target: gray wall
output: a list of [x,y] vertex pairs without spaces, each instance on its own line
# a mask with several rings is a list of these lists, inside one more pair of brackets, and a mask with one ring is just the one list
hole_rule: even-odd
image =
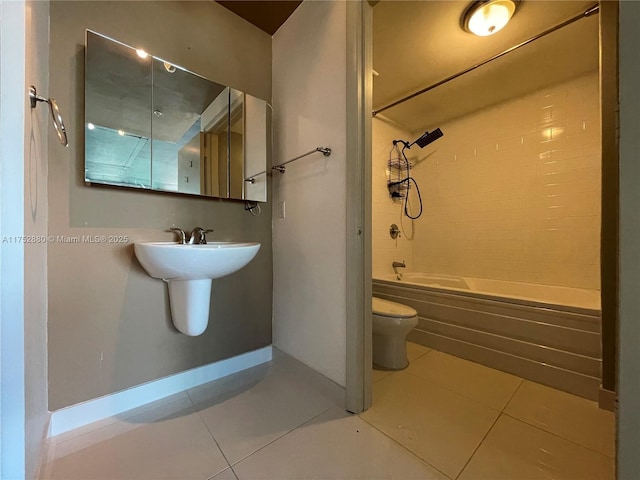
[[[88,28],[164,58],[222,84],[226,84],[268,101],[271,96],[271,38],[214,2],[80,2],[59,1],[51,2],[50,89],[62,109],[70,137],[69,149],[63,149],[49,137],[49,235],[128,235],[128,244],[49,244],[49,410],[53,410],[271,344],[272,255],[271,250],[271,206],[264,203],[261,216],[252,217],[240,202],[83,185],[84,34]],[[164,230],[173,225],[188,229],[197,225],[215,229],[207,238],[218,241],[237,240],[262,242],[262,247],[256,258],[242,271],[213,283],[209,328],[201,337],[190,337],[177,333],[171,325],[166,284],[147,276],[133,254],[133,242],[172,239]]]
[[640,402],[640,350],[638,346],[640,335],[640,251],[640,190],[638,186],[640,182],[640,100],[640,52],[637,47],[640,41],[640,2],[624,1],[619,4],[620,127],[620,288],[618,376],[618,396],[619,400],[618,423],[617,480],[636,480],[640,471]]

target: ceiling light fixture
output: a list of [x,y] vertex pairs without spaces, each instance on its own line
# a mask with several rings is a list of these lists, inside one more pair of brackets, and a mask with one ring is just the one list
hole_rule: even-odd
[[146,59],[148,57],[148,53],[146,52],[142,49],[137,49],[136,52],[138,56],[142,59]]
[[467,9],[462,17],[462,21],[464,29],[469,32],[479,36],[486,36],[494,34],[503,28],[510,20],[516,10],[519,0],[482,0],[473,2]]

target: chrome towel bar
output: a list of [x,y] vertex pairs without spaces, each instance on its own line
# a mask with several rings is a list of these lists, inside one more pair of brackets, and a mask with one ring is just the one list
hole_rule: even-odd
[[[322,153],[326,157],[331,155],[332,151],[330,147],[317,147],[310,151],[300,155],[278,165],[272,167],[271,169],[279,172],[283,174],[285,173],[286,169],[285,165],[291,163],[314,153],[318,152]],[[256,182],[254,178],[267,172],[263,171],[245,179],[245,182],[252,183]]]

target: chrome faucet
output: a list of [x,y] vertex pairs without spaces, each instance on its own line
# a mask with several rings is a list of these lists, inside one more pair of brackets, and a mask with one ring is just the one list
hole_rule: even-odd
[[398,268],[406,268],[406,264],[405,261],[400,262],[394,261],[393,260],[392,267],[396,276],[397,280],[402,280],[402,274],[398,272]]
[[206,233],[210,233],[214,230],[210,229],[205,229],[201,227],[196,227],[192,230],[188,244],[207,244],[206,237]]
[[183,245],[203,244],[207,244],[206,237],[206,233],[210,233],[214,230],[209,229],[205,229],[201,227],[195,227],[190,234],[187,241],[187,234],[183,229],[174,227],[169,229],[168,231],[173,231],[178,235],[179,243]]
[[181,244],[185,244],[187,243],[185,231],[180,228],[178,228],[174,227],[169,229],[166,231],[171,231],[175,232],[178,236],[180,245]]

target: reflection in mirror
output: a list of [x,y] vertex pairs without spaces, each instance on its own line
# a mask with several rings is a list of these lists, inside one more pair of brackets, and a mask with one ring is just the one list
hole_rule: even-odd
[[201,118],[200,150],[199,157],[201,180],[200,178],[201,192],[204,196],[228,197],[227,174],[227,163],[228,159],[227,142],[229,115],[229,88],[225,88],[204,111]]
[[230,89],[230,109],[229,152],[229,193],[231,198],[243,198],[244,178],[244,113],[244,94],[238,90]]
[[267,186],[266,163],[265,152],[267,152],[267,103],[263,100],[257,98],[245,93],[245,128],[244,173],[245,179],[252,179],[252,181],[244,181],[244,198],[248,200],[265,202],[267,198]]
[[[153,134],[152,151],[152,188],[156,190],[175,191],[194,194],[207,193],[201,190],[200,159],[200,138],[202,131],[201,118],[203,114],[222,92],[227,89],[223,86],[191,73],[162,60],[153,58],[153,103],[152,130]],[[208,194],[216,196],[227,196],[216,194]]]
[[[266,102],[229,87],[218,84],[169,62],[87,30],[85,104],[86,108],[85,161],[85,180],[90,182],[226,198],[266,201],[266,163],[267,143]],[[246,182],[247,173],[256,178],[253,183]]]
[[151,87],[152,77],[150,57],[130,47],[87,31],[86,68],[85,133],[85,177],[87,181],[141,188],[151,188]]

